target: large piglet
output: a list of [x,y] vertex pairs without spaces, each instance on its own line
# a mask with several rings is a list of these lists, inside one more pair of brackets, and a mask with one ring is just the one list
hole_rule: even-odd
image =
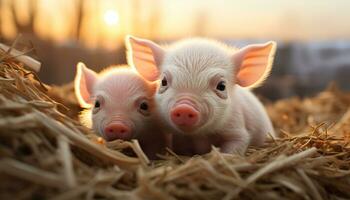
[[77,67],[77,71],[75,79],[75,92],[81,106],[87,109],[82,112],[81,121],[86,125],[94,130],[98,134],[108,141],[119,139],[127,140],[134,139],[139,139],[140,144],[143,149],[150,157],[154,158],[156,153],[159,153],[166,143],[166,138],[154,124],[154,94],[157,87],[156,83],[147,81],[133,69],[127,66],[118,66],[110,67],[98,74],[88,68],[82,63],[78,63]]
[[249,89],[259,86],[270,73],[276,48],[275,42],[260,44],[249,45],[241,49],[230,47],[216,41],[201,38],[183,40],[166,47],[162,47],[149,40],[129,36],[126,40],[129,51],[128,63],[134,65],[141,75],[150,81],[159,80],[160,84],[156,96],[156,101],[160,118],[169,131],[174,133],[173,142],[173,147],[176,152],[182,154],[201,154],[210,151],[212,145],[219,147],[222,152],[244,154],[249,145],[262,145],[268,133],[274,137],[274,131],[270,120],[263,106]]

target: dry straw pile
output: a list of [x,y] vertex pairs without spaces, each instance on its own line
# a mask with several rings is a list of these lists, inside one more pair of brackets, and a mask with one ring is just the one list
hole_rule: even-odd
[[[137,141],[127,142],[114,142],[104,145],[88,130],[80,125],[74,118],[77,106],[70,93],[71,87],[53,88],[41,83],[33,72],[24,69],[23,64],[16,61],[0,49],[0,199],[208,199],[350,199],[350,150],[348,146],[350,131],[350,96],[332,88],[311,99],[294,99],[284,100],[267,106],[277,130],[280,130],[284,138],[268,142],[261,148],[250,148],[245,157],[219,153],[215,148],[207,155],[190,157],[181,157],[170,152],[166,155],[161,155],[162,159],[157,161],[149,161],[140,148]],[[124,148],[133,150],[135,157],[130,157],[120,152]]]

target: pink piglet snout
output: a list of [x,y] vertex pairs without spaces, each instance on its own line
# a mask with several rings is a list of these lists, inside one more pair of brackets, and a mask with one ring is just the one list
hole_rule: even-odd
[[198,124],[200,116],[200,114],[193,104],[187,100],[179,100],[174,106],[171,110],[170,113],[170,117],[172,122],[176,125],[185,128],[191,128]]
[[121,122],[110,122],[104,129],[104,133],[107,141],[113,141],[111,140],[121,139],[126,140],[130,138],[131,138],[132,134],[131,129],[130,127],[126,125]]

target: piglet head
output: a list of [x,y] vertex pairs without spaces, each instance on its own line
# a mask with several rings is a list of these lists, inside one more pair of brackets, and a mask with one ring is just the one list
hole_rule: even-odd
[[159,80],[159,85],[156,100],[158,104],[160,114],[176,132],[191,134],[202,133],[208,131],[214,131],[219,128],[227,121],[234,106],[234,88],[238,85],[241,87],[256,87],[262,83],[270,72],[276,47],[274,42],[250,45],[238,50],[214,41],[203,39],[191,39],[178,42],[166,49],[148,40],[132,37],[128,37],[126,42],[129,52],[128,62],[132,65],[147,79],[151,81]]
[[75,92],[81,106],[87,109],[82,116],[83,119],[89,126],[90,122],[93,129],[108,141],[119,139],[127,140],[136,137],[136,133],[140,132],[145,129],[153,108],[153,94],[156,88],[154,84],[150,83],[137,74],[137,72],[128,67],[115,67],[105,70],[99,74],[89,69],[82,63],[78,63],[77,68],[77,73],[75,79]]

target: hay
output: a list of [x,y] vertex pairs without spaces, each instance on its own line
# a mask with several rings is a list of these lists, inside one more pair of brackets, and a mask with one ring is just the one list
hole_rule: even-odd
[[[6,45],[0,43],[0,50],[1,48],[4,52],[5,50],[7,54],[10,55],[15,58],[19,61],[26,64],[26,66],[27,66],[36,72],[39,72],[41,67],[41,63],[34,59],[28,56],[24,55],[25,54],[17,50],[12,47],[10,47]],[[13,46],[15,46],[17,39],[13,44]]]
[[[22,64],[14,60],[3,51],[0,51],[0,153],[0,199],[183,199],[350,199],[350,153],[349,149],[350,95],[332,88],[311,99],[288,99],[266,106],[277,130],[281,129],[283,138],[266,142],[265,147],[249,149],[245,157],[219,153],[215,147],[209,154],[201,156],[185,157],[174,154],[170,149],[166,155],[160,155],[161,160],[151,161],[145,156],[136,141],[126,142],[116,141],[105,144],[75,120],[78,109],[76,102],[72,95],[72,87],[50,87],[41,83],[32,72],[25,70]],[[123,149],[130,149],[135,156],[131,157],[121,153]]]

